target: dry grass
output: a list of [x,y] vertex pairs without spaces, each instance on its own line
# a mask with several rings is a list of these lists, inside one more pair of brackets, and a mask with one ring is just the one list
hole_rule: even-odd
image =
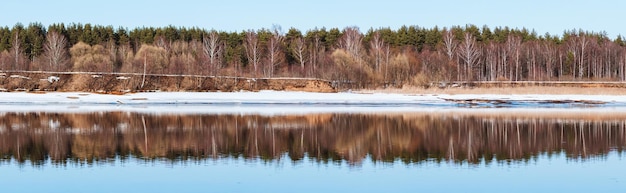
[[579,95],[626,95],[626,88],[596,87],[572,87],[540,86],[525,86],[523,87],[501,87],[479,88],[431,88],[409,87],[405,87],[398,89],[393,88],[369,90],[361,90],[362,93],[390,93],[413,94],[449,94],[453,95],[458,94],[502,94],[506,95],[511,94],[538,94],[561,95],[568,95],[572,94]]

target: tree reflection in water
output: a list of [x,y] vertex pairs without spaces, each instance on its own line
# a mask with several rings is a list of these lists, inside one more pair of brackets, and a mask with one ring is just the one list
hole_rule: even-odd
[[565,153],[569,158],[582,159],[606,155],[610,151],[621,152],[626,145],[626,115],[601,115],[573,114],[545,116],[522,114],[424,113],[370,114],[317,114],[272,116],[252,115],[180,114],[146,114],[123,112],[105,112],[97,113],[0,113],[0,154],[4,162],[15,160],[19,163],[43,164],[49,159],[55,164],[104,162],[132,157],[143,159],[161,159],[175,161],[217,159],[228,157],[241,157],[249,159],[277,160],[286,155],[293,160],[308,158],[321,162],[342,161],[357,164],[369,157],[375,161],[391,162],[400,160],[405,163],[421,163],[425,161],[469,163],[500,161],[526,161],[540,154],[556,154]]

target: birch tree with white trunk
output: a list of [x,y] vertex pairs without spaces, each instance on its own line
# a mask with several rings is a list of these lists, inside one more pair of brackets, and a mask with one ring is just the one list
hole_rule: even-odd
[[344,33],[339,42],[339,48],[343,49],[353,57],[360,61],[360,54],[362,46],[362,41],[363,37],[358,28],[356,27],[348,27],[346,28],[345,28],[343,33]]
[[224,45],[222,41],[219,39],[219,34],[214,31],[210,32],[207,36],[203,37],[202,44],[202,49],[204,54],[208,59],[208,63],[207,65],[209,73],[210,74],[215,76],[221,67],[220,62],[220,58],[222,55]]
[[458,50],[458,55],[464,62],[465,80],[469,81],[473,80],[473,73],[472,71],[474,66],[480,62],[481,50],[474,37],[469,33],[465,33],[464,39]]
[[292,40],[291,45],[292,43],[291,49],[291,53],[292,51],[293,55],[299,64],[302,71],[306,70],[305,69],[305,64],[307,61],[306,55],[305,51],[307,46],[304,44],[306,44],[304,38],[300,37],[297,38]]
[[444,32],[443,40],[444,46],[444,50],[449,60],[453,60],[454,55],[455,55],[458,44],[458,43],[455,39],[453,32],[450,30],[448,30]]
[[278,65],[279,65],[283,62],[284,58],[284,54],[281,49],[282,48],[283,36],[276,30],[275,30],[269,40],[267,44],[267,62],[265,66],[264,71],[266,77],[271,77],[273,76]]
[[59,33],[55,31],[49,31],[46,38],[46,43],[44,46],[44,53],[49,65],[48,69],[57,71],[64,69],[69,60],[68,54],[66,48],[67,44],[67,40],[64,36]]
[[443,39],[443,47],[447,57],[449,61],[454,63],[457,69],[457,79],[460,80],[462,79],[461,65],[454,61],[454,57],[457,52],[456,51],[458,47],[458,43],[455,39],[454,33],[450,30],[448,30],[444,32]]
[[374,60],[374,68],[379,74],[381,71],[381,66],[383,62],[383,56],[384,42],[381,37],[379,32],[375,32],[370,42],[370,47]]
[[248,62],[248,63],[252,64],[254,73],[255,75],[258,73],[258,69],[260,57],[259,46],[259,41],[257,33],[252,30],[248,30],[245,35],[244,45]]
[[521,49],[522,42],[520,37],[518,36],[513,35],[509,35],[505,44],[506,44],[506,48],[508,55],[508,65],[512,65],[513,66],[508,66],[509,70],[509,79],[517,81],[519,78],[521,62]]

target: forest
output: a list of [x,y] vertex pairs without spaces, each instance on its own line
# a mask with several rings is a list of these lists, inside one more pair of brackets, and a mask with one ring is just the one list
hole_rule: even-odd
[[55,24],[45,27],[39,23],[31,23],[26,26],[19,23],[11,27],[0,27],[0,71],[103,72],[216,76],[227,76],[261,78],[284,77],[300,77],[324,79],[357,88],[413,85],[426,86],[436,82],[477,81],[626,81],[626,44],[620,35],[611,40],[605,32],[591,32],[580,30],[565,30],[562,35],[538,35],[534,30],[503,27],[476,26],[470,24],[463,26],[425,28],[414,25],[401,27],[397,29],[381,28],[362,31],[358,27],[309,29],[306,33],[292,27],[285,31],[279,26],[273,26],[269,29],[247,30],[231,32],[174,26],[129,28],[76,23],[68,24]]

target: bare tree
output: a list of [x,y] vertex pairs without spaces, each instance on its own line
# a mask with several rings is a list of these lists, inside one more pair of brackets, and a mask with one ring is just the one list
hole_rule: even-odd
[[0,52],[0,71],[3,70],[8,70],[11,62],[11,55],[7,50],[3,50],[5,51]]
[[604,65],[603,69],[604,73],[603,73],[605,77],[612,78],[617,78],[617,72],[618,72],[616,64],[618,64],[619,56],[621,50],[622,50],[620,46],[617,44],[608,40],[607,39],[606,46],[605,45],[604,48],[605,60],[603,64]]
[[619,77],[619,80],[624,81],[626,81],[626,53],[623,49],[622,52],[618,57],[618,68],[617,72]]
[[223,46],[224,48],[223,43],[219,38],[219,36],[217,32],[213,31],[207,36],[203,37],[202,45],[203,51],[206,57],[208,57],[208,66],[210,74],[215,75],[221,67],[219,58],[222,56]]
[[362,35],[357,27],[348,27],[346,28],[345,28],[343,33],[344,33],[339,42],[339,48],[343,49],[358,60],[360,60],[360,54],[362,46]]
[[313,45],[309,45],[311,46],[310,58],[311,60],[312,72],[315,73],[317,66],[318,56],[319,48],[321,47],[320,44],[320,39],[318,35],[316,33],[313,41]]
[[472,80],[472,70],[474,66],[475,65],[479,63],[481,54],[481,50],[474,37],[469,33],[465,33],[465,38],[461,45],[460,45],[458,54],[460,58],[464,61],[465,67],[464,65],[464,70],[466,75],[465,79],[468,80]]
[[506,44],[501,45],[497,52],[498,61],[497,62],[497,73],[496,78],[499,79],[511,79],[508,72],[509,54],[508,43],[504,43]]
[[370,47],[372,54],[374,58],[374,68],[379,74],[381,70],[381,65],[383,61],[383,52],[384,42],[381,38],[379,32],[375,32],[370,42]]
[[497,44],[493,42],[491,42],[486,46],[485,57],[485,62],[488,80],[494,81],[498,78],[497,75],[497,61],[498,63],[497,51],[499,48]]
[[16,31],[13,37],[14,37],[12,43],[11,51],[14,57],[14,63],[12,66],[11,70],[15,70],[20,66],[21,50],[21,43],[18,30]]
[[317,33],[313,38],[313,42],[310,49],[311,70],[311,73],[317,75],[317,70],[321,61],[323,61],[323,58],[324,54],[319,54],[321,53],[325,53],[325,46],[322,45],[321,39]]
[[49,69],[57,71],[63,69],[69,60],[66,49],[67,40],[64,36],[59,33],[55,31],[49,31],[46,38],[46,43],[44,46],[44,51],[45,55],[44,55],[47,59],[49,63]]
[[552,43],[544,42],[543,41],[542,48],[543,49],[541,53],[543,53],[545,59],[546,77],[548,80],[552,79],[554,67],[556,66],[555,61],[556,63],[557,49]]
[[259,42],[257,33],[252,30],[248,30],[245,35],[245,42],[244,46],[246,51],[246,55],[249,63],[252,63],[255,75],[258,71],[258,66],[260,58],[259,47]]
[[265,66],[264,71],[266,77],[272,77],[274,74],[275,69],[278,65],[282,63],[284,59],[284,54],[281,50],[281,45],[283,40],[283,36],[278,32],[280,31],[275,30],[269,40],[267,44],[267,62]]
[[305,50],[306,47],[304,38],[300,37],[297,38],[292,40],[291,52],[292,52],[298,62],[300,66],[302,71],[306,70],[305,69],[305,64],[307,60],[305,57],[306,57]]
[[448,58],[449,62],[453,62],[457,68],[457,79],[460,80],[462,75],[461,70],[461,65],[457,63],[459,62],[454,62],[454,57],[456,53],[456,51],[458,47],[458,43],[455,39],[455,36],[452,30],[446,30],[444,33],[443,39],[444,47],[444,51],[446,54]]
[[[366,81],[370,81],[369,78],[375,77],[368,73],[372,72],[373,74],[373,69],[367,65],[363,65],[363,60],[361,56],[362,46],[362,41],[363,37],[358,28],[356,27],[348,27],[344,29],[343,34],[339,40],[338,47],[346,52],[357,64],[354,68],[357,68],[357,70],[363,72],[368,72],[366,73],[355,73],[359,76],[356,80]],[[362,86],[363,81],[360,85]]]
[[457,47],[458,43],[456,41],[453,32],[450,30],[448,30],[444,32],[443,40],[445,52],[448,57],[449,60],[453,60],[454,55],[456,52]]
[[590,44],[590,39],[587,35],[582,32],[578,32],[578,34],[572,31],[571,37],[568,38],[567,47],[569,53],[573,55],[574,61],[572,64],[572,70],[571,70],[573,78],[581,78],[585,75],[585,71],[588,66],[584,66],[587,64],[586,54],[587,56],[587,49]]
[[580,55],[578,63],[579,65],[578,72],[578,76],[582,78],[584,74],[585,66],[584,67],[585,62],[586,50],[590,42],[586,35],[581,33],[580,37],[578,38],[577,39],[578,45],[580,48]]
[[154,43],[155,46],[158,47],[165,49],[165,51],[169,53],[171,46],[172,42],[164,37],[163,35],[156,37]]
[[124,71],[127,66],[132,66],[132,62],[134,57],[134,53],[129,43],[125,43],[127,44],[120,44],[118,48],[118,52],[120,63],[120,71],[123,72],[134,72],[132,71]]
[[384,79],[387,83],[388,81],[388,74],[390,61],[391,53],[390,46],[388,43],[384,48],[385,61],[384,66],[384,70],[385,70],[384,75]]
[[113,63],[111,70],[111,72],[115,70],[117,70],[115,69],[121,65],[118,64],[120,64],[118,52],[118,47],[115,42],[115,41],[111,39],[112,40],[107,41],[106,45],[106,49],[108,50],[111,60]]
[[[508,58],[507,63],[503,64],[508,66],[509,72],[509,79],[515,80],[515,81],[519,80],[519,76],[521,63],[521,44],[522,44],[520,36],[510,35],[507,38],[506,44],[506,48],[505,48],[508,55],[507,58]],[[510,66],[512,60],[512,65],[514,68]]]
[[[571,62],[570,72],[571,72],[572,79],[575,79],[576,77],[576,70],[575,70],[578,65],[577,64],[579,60],[578,61],[579,56],[580,58],[577,44],[578,38],[576,37],[569,37],[567,43],[566,42],[567,55],[566,62]],[[568,58],[572,58],[574,60],[568,60]]]
[[528,69],[527,71],[526,80],[533,80],[533,81],[537,80],[537,66],[539,59],[538,55],[537,50],[539,50],[539,44],[535,41],[530,41],[526,43],[525,44],[525,57],[526,65]]

